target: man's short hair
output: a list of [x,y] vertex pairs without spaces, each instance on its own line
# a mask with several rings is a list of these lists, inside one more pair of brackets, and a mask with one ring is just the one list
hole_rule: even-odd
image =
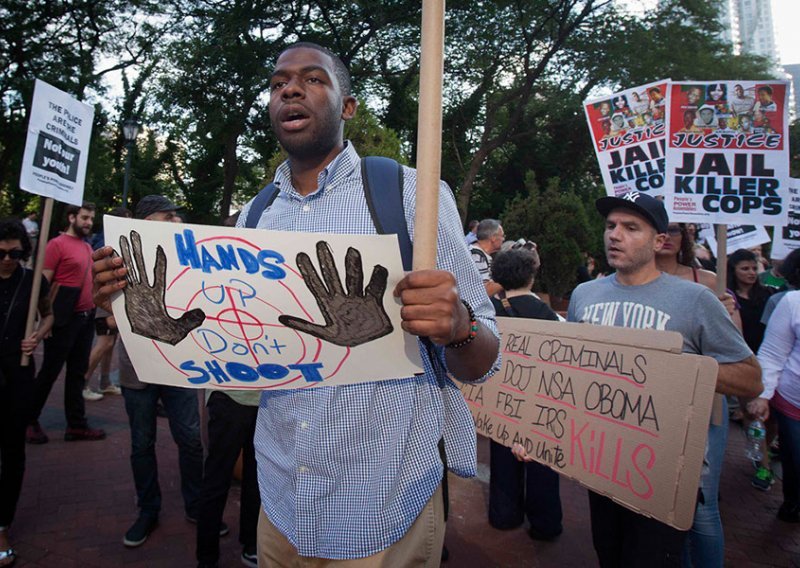
[[26,229],[18,219],[10,218],[0,220],[0,241],[9,240],[19,240],[22,248],[23,254],[22,260],[27,261],[30,257],[32,245]]
[[760,86],[757,90],[759,92],[765,92],[772,96],[773,92],[772,88],[768,85],[762,85],[764,86]]
[[296,42],[283,49],[281,54],[292,49],[301,48],[313,49],[323,53],[330,57],[333,61],[336,78],[339,85],[342,96],[351,96],[352,92],[352,87],[350,74],[348,69],[340,57],[329,49],[313,42]]
[[70,204],[66,207],[65,212],[67,219],[71,215],[78,215],[79,211],[82,209],[89,211],[95,211],[96,207],[94,203],[85,201],[79,206]]
[[483,219],[478,225],[476,236],[478,241],[487,240],[493,237],[497,233],[500,228],[500,221],[493,219]]

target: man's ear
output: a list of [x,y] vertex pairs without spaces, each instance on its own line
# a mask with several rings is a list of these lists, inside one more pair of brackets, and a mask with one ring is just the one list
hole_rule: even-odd
[[348,121],[352,119],[355,115],[357,110],[358,102],[355,97],[349,96],[342,96],[342,112],[341,117],[344,121]]
[[668,237],[668,235],[664,233],[661,233],[656,235],[654,243],[654,251],[657,252],[661,251]]

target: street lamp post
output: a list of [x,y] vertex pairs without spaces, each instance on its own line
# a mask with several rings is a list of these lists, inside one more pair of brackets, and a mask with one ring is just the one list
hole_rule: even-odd
[[126,160],[124,175],[124,180],[122,202],[122,207],[127,207],[129,180],[129,176],[132,150],[140,129],[140,124],[134,119],[126,119],[122,126],[126,149],[127,149]]

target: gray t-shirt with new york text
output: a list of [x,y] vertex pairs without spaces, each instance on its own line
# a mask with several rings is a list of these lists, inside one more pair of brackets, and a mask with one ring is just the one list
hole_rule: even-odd
[[722,363],[734,363],[748,358],[752,353],[722,304],[708,287],[665,274],[646,284],[637,286],[626,286],[619,283],[614,275],[581,284],[573,292],[568,311],[568,321],[620,327],[677,331],[683,336],[683,352],[708,356]]

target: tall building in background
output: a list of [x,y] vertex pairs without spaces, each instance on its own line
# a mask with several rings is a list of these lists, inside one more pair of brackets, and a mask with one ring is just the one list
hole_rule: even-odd
[[779,61],[779,57],[776,47],[770,0],[723,0],[721,4],[720,21],[724,28],[723,37],[732,44],[735,53],[746,53],[759,55],[769,58],[777,65]]
[[793,104],[794,116],[789,118],[797,119],[800,115],[800,64],[793,64],[789,65],[784,65],[783,69],[786,74],[790,76],[792,83],[792,87],[791,91],[793,96],[790,100]]

